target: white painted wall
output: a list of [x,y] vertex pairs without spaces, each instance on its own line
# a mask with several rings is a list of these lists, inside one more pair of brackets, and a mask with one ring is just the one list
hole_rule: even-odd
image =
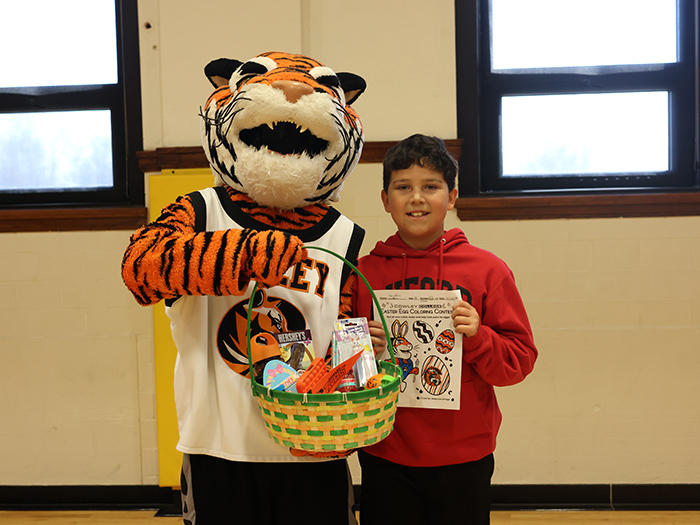
[[[471,242],[501,256],[512,267],[531,318],[541,356],[533,373],[523,384],[498,390],[505,418],[497,451],[495,483],[700,483],[700,381],[696,380],[700,362],[700,218],[565,220],[461,223],[451,214],[447,226],[463,228]],[[130,232],[0,233],[0,481],[0,485],[157,484],[152,323],[150,309],[137,306],[120,281],[119,266]],[[338,71],[351,71],[366,77],[368,89],[355,106],[365,125],[367,140],[394,140],[418,131],[456,139],[453,0],[325,0],[276,0],[262,3],[215,0],[139,0],[145,148],[199,145],[198,112],[211,90],[201,70],[210,59],[226,56],[244,60],[266,49],[308,53]],[[368,230],[363,252],[395,231],[379,200],[381,169],[376,165],[360,165],[347,181],[338,208]]]

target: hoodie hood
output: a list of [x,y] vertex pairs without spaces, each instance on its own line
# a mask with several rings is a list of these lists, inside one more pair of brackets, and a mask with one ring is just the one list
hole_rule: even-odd
[[424,250],[420,250],[412,248],[403,241],[398,233],[394,234],[385,241],[378,242],[370,253],[373,256],[389,258],[399,258],[403,259],[401,281],[405,281],[408,264],[408,259],[428,259],[433,257],[437,257],[437,281],[438,289],[441,288],[444,272],[444,256],[457,247],[469,243],[463,231],[457,228],[453,228],[445,233]]
[[457,246],[464,244],[469,244],[468,240],[463,231],[457,228],[453,228],[445,233],[424,250],[418,250],[410,247],[401,239],[398,233],[394,234],[385,241],[378,242],[370,253],[373,255],[381,257],[400,257],[404,256],[408,258],[424,258],[433,256],[442,252],[447,253]]

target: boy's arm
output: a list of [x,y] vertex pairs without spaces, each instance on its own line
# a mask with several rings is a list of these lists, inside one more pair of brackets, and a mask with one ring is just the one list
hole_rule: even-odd
[[538,353],[534,343],[532,332],[525,309],[512,277],[506,279],[486,297],[482,309],[483,315],[475,335],[471,337],[462,337],[464,359],[473,366],[477,373],[486,381],[495,386],[507,386],[519,383],[532,371]]
[[276,230],[258,232],[250,229],[234,229],[199,233],[195,228],[195,211],[191,199],[185,195],[165,208],[157,220],[140,228],[132,236],[122,262],[122,277],[126,285],[141,305],[152,305],[163,299],[173,299],[185,295],[242,295],[251,278],[269,287],[278,283],[287,269],[307,256],[298,238]]

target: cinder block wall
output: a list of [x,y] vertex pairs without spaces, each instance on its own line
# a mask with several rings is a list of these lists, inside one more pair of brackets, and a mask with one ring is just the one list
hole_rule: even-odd
[[[498,390],[504,417],[497,453],[496,484],[634,483],[700,483],[700,381],[696,380],[700,364],[700,218],[577,220],[461,223],[451,214],[447,226],[463,228],[471,242],[500,256],[511,266],[531,317],[541,356],[533,374],[521,385]],[[0,469],[0,485],[86,485],[157,484],[152,326],[151,309],[138,307],[119,280],[119,263],[130,232],[0,234]],[[453,0],[375,0],[241,3],[223,1],[139,0],[145,148],[199,145],[198,109],[212,90],[201,72],[207,61],[222,56],[244,59],[269,49],[305,52],[340,70],[357,72],[368,80],[368,89],[355,106],[365,125],[367,140],[397,140],[417,131],[456,139]],[[379,202],[379,165],[361,165],[347,182],[338,208],[367,229],[364,253],[395,230]],[[267,31],[261,33],[255,19],[266,19]],[[216,12],[216,22],[201,14]]]
[[0,485],[117,485],[158,484],[152,316],[151,310],[137,305],[121,281],[120,262],[131,232],[0,233],[0,422],[0,460],[4,466],[0,471]]

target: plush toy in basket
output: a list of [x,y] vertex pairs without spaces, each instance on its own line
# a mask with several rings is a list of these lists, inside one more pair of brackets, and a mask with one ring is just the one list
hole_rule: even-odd
[[[401,382],[401,372],[395,361],[391,340],[382,311],[370,287],[369,290],[379,311],[387,338],[387,345],[392,362],[377,362],[375,371],[385,376],[373,383],[367,378],[360,378],[362,389],[354,392],[314,393],[291,392],[287,389],[276,390],[255,381],[250,333],[251,316],[247,317],[247,335],[250,375],[253,394],[257,399],[270,437],[276,442],[296,450],[320,453],[347,452],[377,443],[386,437],[392,430]],[[327,371],[324,364],[321,371],[338,384],[347,371],[340,362],[336,368],[340,368],[340,374]],[[318,248],[342,260],[355,271],[368,287],[367,282],[355,266],[340,256],[329,250]],[[362,350],[347,360],[355,363],[366,352]],[[251,301],[248,312],[253,310]],[[374,356],[370,345],[369,352]]]

